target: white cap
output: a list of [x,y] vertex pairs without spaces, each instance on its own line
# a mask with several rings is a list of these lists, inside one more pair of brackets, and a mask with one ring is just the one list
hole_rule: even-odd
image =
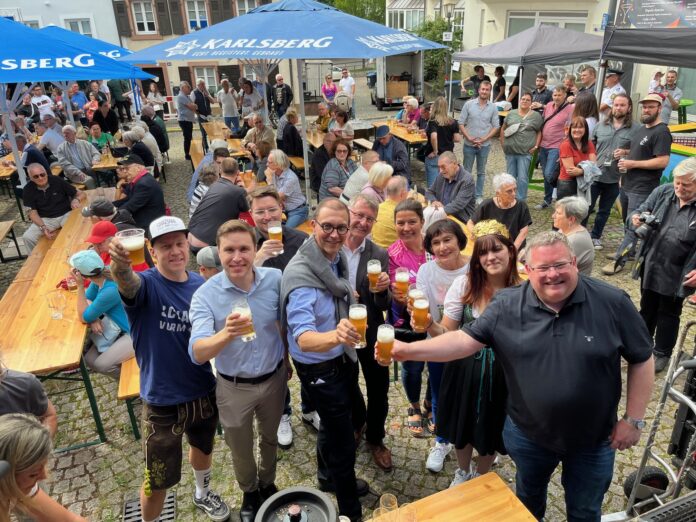
[[173,216],[163,216],[152,221],[149,227],[150,239],[151,242],[161,236],[174,232],[182,232],[187,233],[188,231],[184,223],[180,218]]

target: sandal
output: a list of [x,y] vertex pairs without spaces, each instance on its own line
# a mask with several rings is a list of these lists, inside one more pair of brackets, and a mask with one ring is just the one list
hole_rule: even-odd
[[423,421],[423,427],[427,434],[434,435],[435,433],[435,425],[433,422],[432,403],[427,403],[429,402],[424,401],[423,408],[426,414],[426,418]]
[[[423,420],[421,410],[410,407],[408,409],[408,418],[406,421],[406,426],[412,436],[416,438],[421,438],[424,436],[423,429]],[[412,419],[412,417],[416,417],[417,415],[418,419]]]

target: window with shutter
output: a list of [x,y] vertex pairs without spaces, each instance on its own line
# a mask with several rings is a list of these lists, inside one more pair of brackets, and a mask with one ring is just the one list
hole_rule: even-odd
[[159,30],[159,34],[163,36],[172,35],[172,23],[170,17],[169,7],[167,1],[168,0],[158,0],[155,5],[156,9],[155,8]]
[[135,28],[135,32],[138,34],[156,34],[156,26],[152,3],[150,0],[146,0],[144,1],[132,1],[131,6]]
[[131,37],[132,32],[125,2],[121,0],[114,0],[113,5],[117,28],[118,34],[121,36]]
[[183,21],[182,16],[181,4],[180,0],[168,0],[169,2],[171,17],[172,30],[174,35],[181,35],[186,34],[190,31],[185,30]]
[[[190,84],[192,84],[191,72],[189,68],[185,66],[183,66],[178,68],[179,72],[180,81],[186,81]],[[192,86],[195,87],[195,85]]]

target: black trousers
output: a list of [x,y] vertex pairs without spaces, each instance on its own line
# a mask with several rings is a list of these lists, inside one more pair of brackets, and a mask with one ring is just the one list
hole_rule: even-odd
[[304,364],[294,361],[295,368],[300,379],[321,418],[320,428],[317,439],[317,449],[318,477],[320,481],[334,484],[340,514],[354,519],[361,516],[362,510],[357,494],[355,470],[355,445],[351,415],[352,390],[355,374],[354,366],[346,356],[342,355],[332,360],[316,364]]
[[648,289],[642,289],[640,308],[640,313],[649,331],[650,335],[654,337],[654,353],[659,356],[670,357],[677,341],[681,314],[684,299],[679,297],[663,295]]
[[381,445],[385,435],[385,424],[388,412],[389,368],[379,365],[374,358],[374,351],[368,348],[357,350],[359,365],[362,369],[367,391],[367,406],[358,382],[359,376],[358,363],[353,363],[354,378],[352,408],[352,415],[354,431],[358,431],[366,424],[366,439],[368,443],[377,446]]
[[114,102],[118,115],[120,122],[123,123],[127,120],[132,122],[132,117],[130,111],[130,102],[126,100],[122,101],[116,101]]
[[182,130],[183,137],[184,143],[184,150],[186,159],[190,159],[190,148],[192,139],[193,127],[193,122],[185,121],[178,121],[179,125]]
[[198,119],[201,136],[203,152],[206,153],[208,152],[208,147],[207,134],[202,124],[206,122],[206,120],[201,119],[199,115]]

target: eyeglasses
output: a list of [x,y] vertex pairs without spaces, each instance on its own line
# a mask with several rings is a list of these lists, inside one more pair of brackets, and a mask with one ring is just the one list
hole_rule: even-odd
[[348,231],[349,227],[347,225],[343,224],[336,226],[332,225],[328,223],[322,223],[316,222],[325,234],[329,235],[333,233],[334,229],[339,235],[345,235]]
[[352,215],[353,215],[359,220],[364,220],[368,223],[370,224],[375,222],[377,220],[376,219],[369,216],[367,216],[361,213],[356,212],[351,209],[350,211]]
[[274,214],[279,212],[282,210],[278,207],[272,207],[274,208],[262,209],[258,209],[253,211],[252,214],[255,216],[262,216],[266,214]]
[[31,176],[31,179],[38,179],[47,177],[47,174],[45,173],[40,173],[42,174],[37,174],[33,176]]
[[553,270],[559,273],[564,272],[569,269],[572,264],[572,261],[567,261],[549,265],[543,265],[535,267],[531,266],[527,267],[531,270],[540,274],[546,274]]
[[336,149],[336,151],[337,155],[338,153],[342,153],[343,155],[343,153],[347,154],[348,153],[348,149]]

